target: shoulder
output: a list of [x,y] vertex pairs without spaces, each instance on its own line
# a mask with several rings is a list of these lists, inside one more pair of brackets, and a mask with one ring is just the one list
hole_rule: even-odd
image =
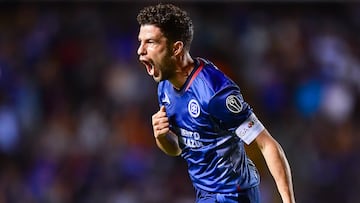
[[162,104],[162,99],[163,101],[164,97],[168,97],[165,92],[169,92],[168,89],[171,85],[166,79],[165,81],[163,81],[159,82],[157,88],[157,92],[159,104]]
[[217,67],[211,61],[201,58],[196,58],[203,64],[203,68],[201,72],[201,78],[205,81],[207,86],[212,89],[215,93],[220,91],[230,86],[236,86],[236,84],[227,76]]
[[161,95],[159,94],[165,90],[163,89],[166,89],[170,87],[171,85],[169,81],[165,80],[164,81],[160,81],[158,84],[157,91],[158,91],[158,95]]

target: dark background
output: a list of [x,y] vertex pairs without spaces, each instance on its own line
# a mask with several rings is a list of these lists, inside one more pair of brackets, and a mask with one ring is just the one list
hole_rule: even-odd
[[[164,203],[194,203],[194,194],[183,159],[166,156],[156,148],[151,129],[151,115],[158,110],[155,84],[142,65],[138,63],[136,54],[138,27],[136,20],[137,12],[144,6],[154,2],[106,1],[50,2],[0,2],[0,203]],[[262,2],[178,1],[174,2],[188,11],[195,24],[195,35],[191,53],[193,57],[205,57],[212,61],[238,83],[245,98],[268,129],[284,148],[292,169],[297,202],[316,203],[353,203],[359,201],[360,179],[359,126],[360,104],[360,5],[355,2]],[[259,168],[262,178],[261,186],[263,202],[280,202],[276,188],[261,155],[256,149],[249,148],[249,154]]]

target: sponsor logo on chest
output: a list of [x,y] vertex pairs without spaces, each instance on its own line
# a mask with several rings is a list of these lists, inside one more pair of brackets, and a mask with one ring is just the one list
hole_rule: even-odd
[[187,146],[191,148],[198,148],[204,146],[202,142],[200,140],[200,134],[197,132],[190,131],[180,128],[180,132],[181,136],[180,138],[180,142]]

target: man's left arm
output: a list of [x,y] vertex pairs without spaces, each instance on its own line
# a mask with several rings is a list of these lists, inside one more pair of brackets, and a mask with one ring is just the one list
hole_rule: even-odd
[[255,115],[248,104],[244,101],[239,89],[238,89],[233,86],[228,87],[223,89],[214,96],[209,103],[209,112],[218,122],[220,127],[229,130],[234,130],[236,135],[242,139],[246,144],[257,143],[264,157],[270,171],[275,180],[277,186],[284,203],[295,203],[291,173],[289,165],[284,152],[279,144],[269,133]]
[[274,139],[266,129],[263,129],[260,134],[256,137],[255,142],[259,148],[263,155],[270,172],[275,180],[278,190],[284,203],[295,203],[295,199],[294,194],[292,181],[291,170],[288,161],[284,152],[282,148],[278,142]]

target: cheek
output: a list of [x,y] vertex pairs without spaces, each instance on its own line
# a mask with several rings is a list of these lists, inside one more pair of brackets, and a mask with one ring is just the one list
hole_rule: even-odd
[[162,50],[159,51],[159,50],[155,52],[153,52],[152,57],[155,60],[159,63],[164,63],[164,61],[167,61],[169,57],[168,53],[166,51]]
[[154,47],[148,47],[147,52],[148,55],[152,57],[150,58],[158,58],[159,55],[161,55],[161,50],[158,49]]
[[155,48],[154,49],[153,51],[157,53],[159,55],[164,56],[168,56],[170,52],[169,51],[167,47],[165,46],[159,46]]

